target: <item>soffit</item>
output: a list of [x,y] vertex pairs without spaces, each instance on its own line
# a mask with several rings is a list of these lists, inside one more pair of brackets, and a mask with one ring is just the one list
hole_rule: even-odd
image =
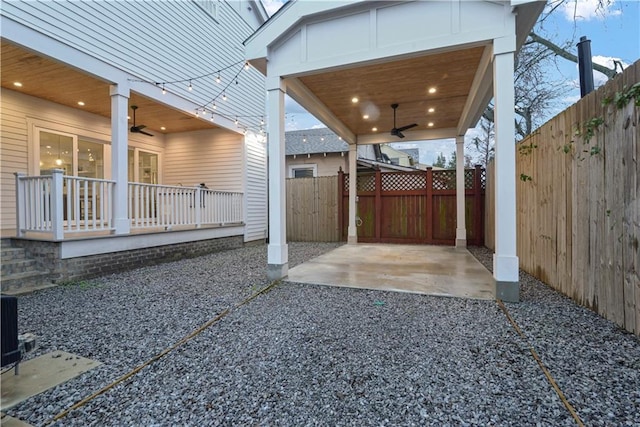
[[[334,71],[300,77],[300,81],[342,122],[355,134],[362,135],[375,133],[371,128],[376,127],[378,133],[387,133],[393,128],[393,111],[390,104],[398,103],[396,125],[399,127],[414,123],[418,124],[412,131],[455,128],[458,124],[466,103],[484,51],[484,45],[466,49]],[[429,88],[436,88],[436,93],[429,93]],[[352,102],[353,97],[359,98],[357,103]],[[399,137],[392,140],[400,141]]]
[[[107,118],[111,118],[111,99],[109,94],[110,84],[83,73],[72,68],[38,55],[2,40],[1,45],[1,87],[47,100],[58,104],[99,115]],[[138,105],[136,116],[137,124],[145,124],[152,133],[171,133],[216,128],[213,124],[144,97],[131,91],[129,105]],[[14,86],[16,80],[24,85],[19,87]],[[82,101],[86,104],[80,108],[77,101]],[[165,131],[160,130],[164,125]]]

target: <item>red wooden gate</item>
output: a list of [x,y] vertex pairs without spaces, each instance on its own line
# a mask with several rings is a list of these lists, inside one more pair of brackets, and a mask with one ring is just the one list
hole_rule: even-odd
[[[456,232],[456,170],[433,170],[429,167],[426,171],[406,172],[377,172],[358,173],[357,182],[358,210],[357,215],[362,222],[358,227],[358,241],[365,243],[413,243],[455,245]],[[484,204],[485,170],[479,167],[465,170],[465,209],[467,240],[468,245],[484,245]],[[348,219],[349,175],[339,171],[339,217],[343,240],[347,240]]]

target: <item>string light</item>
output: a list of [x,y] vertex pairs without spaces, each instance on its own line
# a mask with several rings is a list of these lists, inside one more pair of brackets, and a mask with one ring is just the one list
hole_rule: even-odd
[[218,74],[216,78],[216,83],[220,84],[221,82],[221,76]]
[[217,106],[214,102],[213,105],[213,110],[217,110]]
[[223,93],[222,97],[223,101],[227,101],[227,98],[226,93]]
[[165,95],[166,93],[165,85],[163,82],[162,87],[162,94]]
[[190,80],[189,83],[188,90],[191,91],[192,91],[193,87],[192,88],[192,84]]
[[249,63],[247,62],[245,62],[244,69],[247,70],[249,69]]

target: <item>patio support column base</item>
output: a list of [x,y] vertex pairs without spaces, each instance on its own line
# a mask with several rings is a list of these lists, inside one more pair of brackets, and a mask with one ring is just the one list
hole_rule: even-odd
[[466,248],[467,246],[467,242],[466,238],[462,239],[457,238],[455,243],[455,247],[458,248]]
[[267,276],[269,280],[278,280],[283,278],[288,275],[288,262],[283,264],[268,264],[267,269]]
[[519,302],[519,282],[496,281],[496,298],[505,302]]
[[349,235],[348,238],[347,243],[350,244],[356,244],[358,243],[358,239],[357,235]]

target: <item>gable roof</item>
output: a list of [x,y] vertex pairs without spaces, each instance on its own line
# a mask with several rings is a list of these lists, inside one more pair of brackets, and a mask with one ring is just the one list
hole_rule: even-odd
[[347,143],[327,128],[314,129],[290,131],[285,133],[286,155],[292,155],[322,153],[349,152],[349,147]]

